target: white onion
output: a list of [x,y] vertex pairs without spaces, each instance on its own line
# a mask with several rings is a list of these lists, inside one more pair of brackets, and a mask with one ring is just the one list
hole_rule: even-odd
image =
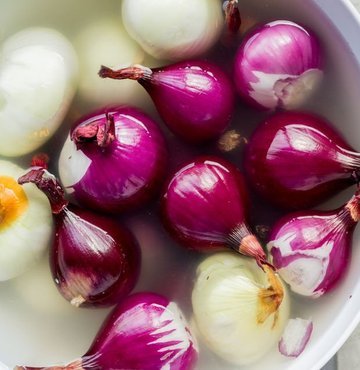
[[[16,201],[18,202],[6,205],[7,192],[13,192],[15,187],[22,187],[17,184],[17,179],[26,171],[14,164],[8,161],[1,160],[0,163],[0,257],[0,281],[8,280],[21,274],[30,268],[35,262],[39,260],[50,243],[52,238],[53,226],[52,216],[49,204],[45,195],[32,184],[26,184],[21,188],[25,193],[26,201]],[[7,221],[7,216],[10,212],[14,212],[14,208],[23,207],[24,207],[18,214],[9,221]],[[8,178],[13,179],[15,184],[8,185]]]
[[77,61],[75,53],[70,43],[61,34],[54,30],[45,28],[29,28],[18,33],[6,40],[1,49],[0,76],[0,154],[7,156],[18,156],[29,153],[44,144],[54,133],[61,123],[68,109],[74,95],[77,72]]
[[143,63],[145,55],[138,44],[127,34],[119,20],[105,18],[92,23],[81,32],[74,41],[74,45],[78,53],[80,69],[79,92],[80,96],[85,102],[99,107],[106,104],[126,104],[137,105],[146,94],[140,86],[132,81],[124,81],[120,84],[111,80],[106,81],[97,76],[101,65],[110,65],[119,68],[138,63]]
[[[205,344],[215,353],[227,361],[240,365],[245,365],[256,361],[277,344],[282,333],[289,316],[289,297],[282,283],[277,279],[283,295],[280,306],[275,310],[266,311],[266,315],[262,316],[264,312],[264,304],[259,303],[259,294],[268,290],[269,286],[267,276],[258,266],[254,260],[229,252],[215,254],[205,259],[199,266],[197,272],[197,278],[192,295],[193,312],[196,326]],[[273,297],[268,297],[266,305],[271,301]]]
[[223,22],[222,3],[218,0],[129,0],[124,0],[122,7],[122,14],[124,25],[129,33],[142,47],[145,51],[154,57],[168,59],[184,59],[193,57],[205,52],[216,42],[223,28]]

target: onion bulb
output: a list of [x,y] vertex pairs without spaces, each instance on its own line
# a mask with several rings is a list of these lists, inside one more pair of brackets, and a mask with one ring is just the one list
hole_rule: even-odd
[[128,32],[142,47],[149,54],[159,59],[168,59],[173,60],[190,58],[196,56],[205,52],[216,42],[220,35],[223,27],[223,18],[221,1],[215,0],[154,0],[150,1],[146,0],[124,0],[122,6],[122,17],[124,25]]
[[198,266],[196,279],[192,294],[192,304],[195,324],[204,343],[215,353],[226,361],[239,365],[246,365],[254,362],[266,354],[269,350],[277,345],[289,317],[290,305],[287,291],[280,280],[270,267],[265,266],[265,273],[259,269],[254,261],[229,252],[221,252],[208,257]]
[[90,348],[80,359],[76,360],[65,366],[36,367],[18,366],[15,370],[89,370],[93,369],[102,370],[191,370],[195,368],[198,355],[196,344],[182,313],[176,303],[169,301],[166,297],[153,293],[144,292],[135,294],[124,299],[110,314],[99,331]]
[[77,70],[77,59],[73,48],[63,35],[54,30],[45,28],[30,28],[17,33],[4,42],[1,50],[2,60],[0,68],[0,155],[11,156],[20,156],[35,150],[47,141],[55,132],[62,122],[70,105],[76,88]]
[[46,197],[34,185],[30,184],[22,186],[17,183],[18,177],[24,174],[25,170],[14,164],[8,161],[0,160],[0,268],[0,281],[8,280],[21,274],[27,270],[37,262],[51,243],[53,232],[53,224],[51,216],[51,211]]

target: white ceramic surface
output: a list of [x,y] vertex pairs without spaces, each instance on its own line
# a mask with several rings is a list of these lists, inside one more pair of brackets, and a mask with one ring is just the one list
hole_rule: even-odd
[[[43,290],[36,288],[29,297],[19,292],[29,291],[31,287],[25,284],[38,281],[38,277],[30,273],[18,280],[0,285],[0,359],[12,367],[19,361],[35,365],[66,362],[84,353],[108,310],[78,310],[68,307],[67,303],[55,296],[56,290],[44,285]],[[248,9],[267,9],[269,17],[287,17],[308,24],[320,35],[331,61],[329,69],[332,83],[308,107],[330,118],[343,133],[349,143],[359,150],[360,126],[357,121],[360,116],[360,93],[360,17],[348,0],[248,0]],[[352,261],[345,278],[335,291],[317,301],[295,299],[294,315],[312,318],[314,323],[314,333],[305,351],[300,357],[294,360],[281,357],[275,349],[260,362],[252,366],[247,366],[245,370],[319,370],[336,352],[353,331],[360,320],[360,230],[355,233]],[[60,2],[53,0],[0,0],[0,36],[6,36],[19,28],[39,22],[43,25],[52,26],[60,28],[65,19],[69,22],[69,26],[62,30],[68,37],[86,21],[82,15],[82,5],[110,14],[119,8],[112,0],[100,2],[92,0],[82,1],[64,0]],[[224,370],[224,367],[209,355],[208,360],[203,360],[199,366],[200,370]],[[338,204],[349,195],[351,190],[339,196],[329,205]],[[155,235],[152,241],[151,231],[144,239],[155,246],[158,242]],[[51,297],[51,302],[38,306],[44,294]],[[0,370],[6,369],[9,367],[0,364]],[[56,14],[51,14],[56,6]],[[57,319],[53,320],[55,314]]]

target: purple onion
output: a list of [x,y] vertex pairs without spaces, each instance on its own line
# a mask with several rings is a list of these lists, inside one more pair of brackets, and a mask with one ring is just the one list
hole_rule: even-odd
[[344,205],[340,208],[332,211],[303,211],[288,215],[278,221],[272,230],[267,247],[271,255],[273,264],[282,278],[288,283],[293,291],[299,294],[316,298],[331,290],[343,275],[349,263],[353,231],[360,218],[360,195],[356,194]]
[[65,299],[75,306],[107,306],[115,304],[132,291],[138,279],[140,268],[140,250],[136,241],[130,232],[119,224],[116,220],[84,210],[68,203],[64,198],[64,192],[54,176],[41,167],[32,167],[29,172],[18,180],[20,184],[31,182],[46,194],[50,202],[55,223],[55,235],[53,245],[50,251],[50,265],[53,278],[58,289]]
[[316,89],[323,76],[323,68],[322,53],[317,38],[312,32],[293,22],[282,20],[278,20],[259,26],[245,37],[236,54],[234,71],[237,90],[241,97],[252,106],[263,109],[273,109],[277,108],[292,109],[301,106],[312,91]]
[[200,251],[214,251],[226,248],[231,248],[238,252],[255,258],[259,265],[266,263],[266,256],[256,237],[250,231],[246,221],[248,204],[247,196],[242,175],[233,165],[219,158],[209,156],[199,158],[185,165],[173,176],[168,185],[162,201],[163,222],[171,234],[186,247]]
[[192,335],[177,305],[164,297],[153,293],[138,293],[128,297],[115,308],[104,323],[86,354],[66,366],[45,367],[39,368],[22,366],[15,369],[20,370],[33,370],[37,369],[50,370],[99,369],[103,370],[114,369],[149,370],[190,370],[195,367],[198,355],[196,345]]
[[305,209],[319,204],[332,196],[336,193],[357,182],[359,178],[360,154],[354,151],[336,131],[322,118],[311,114],[296,112],[281,112],[267,118],[258,127],[249,141],[245,158],[245,169],[252,186],[265,198],[275,205],[289,209]]
[[140,65],[136,65],[115,71],[107,67],[102,66],[99,74],[102,78],[125,79],[137,80],[146,90],[150,95],[161,117],[174,133],[184,139],[191,142],[201,142],[216,138],[225,130],[231,118],[234,107],[233,89],[227,77],[216,65],[203,61],[186,61],[160,68],[151,69]]
[[167,153],[163,137],[155,122],[151,118],[135,108],[126,107],[108,109],[91,115],[83,119],[72,129],[60,155],[59,166],[60,179],[68,191],[73,193],[74,197],[80,204],[93,209],[108,212],[120,212],[142,206],[154,195],[164,175]]

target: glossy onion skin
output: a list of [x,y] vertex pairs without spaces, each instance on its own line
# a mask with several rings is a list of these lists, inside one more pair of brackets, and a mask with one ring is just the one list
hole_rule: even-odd
[[197,350],[194,340],[176,305],[163,296],[152,293],[138,293],[128,297],[115,308],[104,323],[87,353],[83,357],[83,369],[93,369],[85,364],[93,358],[99,369],[159,370],[163,369],[176,370],[190,370],[194,368],[198,357]]
[[[70,205],[58,214],[54,215],[56,230],[53,247],[50,251],[50,267],[55,282],[61,294],[74,305],[81,304],[81,306],[109,306],[117,303],[133,289],[139,276],[141,260],[140,249],[134,237],[116,221],[106,216],[98,215],[75,206]],[[78,295],[83,297],[86,302],[77,301]]]
[[216,138],[225,130],[229,123],[234,109],[234,92],[228,77],[216,65],[202,61],[186,61],[160,68],[153,69],[151,78],[138,79],[150,95],[160,115],[170,129],[178,136],[187,141],[195,143],[207,141]]
[[171,234],[186,247],[200,251],[208,251],[221,250],[227,246],[229,235],[243,223],[247,216],[247,206],[248,201],[244,181],[240,172],[231,163],[216,157],[207,156],[199,158],[182,167],[172,178],[168,185],[162,200],[162,214],[165,225]]
[[[255,108],[262,109],[289,108],[293,109],[298,107],[322,78],[323,61],[320,43],[312,32],[293,22],[284,20],[278,20],[259,26],[246,35],[237,52],[234,64],[234,75],[237,91],[243,100]],[[311,80],[307,79],[304,85],[298,85],[296,91],[285,90],[289,88],[292,83],[297,82],[300,78],[307,77],[303,74],[311,72]],[[293,97],[300,100],[288,101],[288,92],[294,93]],[[309,82],[314,85],[308,87]],[[287,82],[290,85],[286,87]]]
[[[73,189],[73,197],[82,205],[92,209],[112,213],[122,212],[143,206],[156,192],[164,175],[167,152],[164,139],[155,122],[148,116],[135,108],[127,107],[120,107],[96,113],[82,120],[73,128],[60,156],[59,167],[60,178],[63,184],[70,193]],[[101,129],[107,122],[106,113],[113,116],[115,125],[115,140],[104,148],[98,146],[96,141],[86,141],[75,144],[72,135],[77,128],[93,123],[97,123]]]
[[352,235],[357,223],[352,219],[349,210],[345,207],[332,211],[302,211],[287,215],[278,221],[271,232],[268,245],[273,264],[283,279],[290,285],[292,290],[299,294],[316,298],[329,291],[338,283],[348,266],[350,259]]
[[305,209],[319,204],[338,192],[355,183],[354,172],[358,171],[360,161],[359,156],[329,124],[322,118],[311,114],[298,112],[279,112],[266,119],[258,127],[249,141],[246,152],[244,163],[246,172],[252,186],[267,200],[277,206],[287,209]]

